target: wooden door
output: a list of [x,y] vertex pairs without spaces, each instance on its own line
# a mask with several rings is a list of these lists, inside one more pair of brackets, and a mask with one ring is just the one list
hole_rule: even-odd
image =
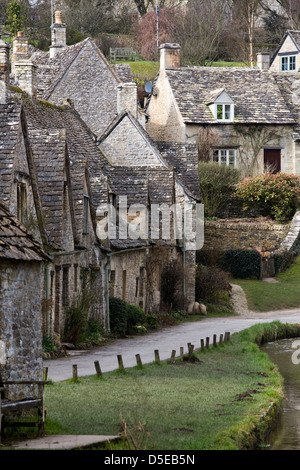
[[272,173],[276,173],[281,171],[281,150],[279,149],[264,149],[264,168],[267,170],[271,171]]

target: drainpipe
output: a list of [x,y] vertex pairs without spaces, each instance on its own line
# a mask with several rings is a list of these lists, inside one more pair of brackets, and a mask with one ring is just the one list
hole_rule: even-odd
[[50,317],[49,306],[48,302],[50,298],[50,272],[49,265],[47,262],[45,269],[45,273],[46,293],[46,330],[48,337],[50,334]]

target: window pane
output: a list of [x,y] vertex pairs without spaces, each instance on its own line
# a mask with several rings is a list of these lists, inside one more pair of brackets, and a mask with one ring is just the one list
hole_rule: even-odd
[[223,105],[217,105],[217,119],[223,119]]
[[283,71],[287,71],[288,69],[288,57],[282,57],[281,62],[281,70]]
[[225,150],[221,150],[221,164],[225,164],[226,166],[227,162],[227,151]]
[[229,120],[230,119],[230,115],[231,107],[230,105],[225,105],[225,119]]
[[290,63],[289,68],[292,72],[292,70],[296,70],[296,58],[295,56],[291,56],[290,59]]
[[236,151],[234,150],[229,150],[229,165],[231,165],[235,166],[236,164]]
[[219,161],[219,154],[218,150],[214,150],[213,153],[213,162],[214,162],[218,163]]

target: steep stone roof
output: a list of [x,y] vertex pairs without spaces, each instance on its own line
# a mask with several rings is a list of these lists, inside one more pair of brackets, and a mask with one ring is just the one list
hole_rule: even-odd
[[20,124],[20,119],[21,105],[17,102],[12,102],[7,104],[0,104],[0,172],[1,176],[0,181],[0,189],[1,199],[5,204],[9,203],[11,189],[12,179],[14,175],[14,162],[18,139],[18,131]]
[[37,93],[39,98],[47,100],[57,85],[61,80],[86,44],[90,43],[98,54],[100,60],[102,60],[118,82],[127,81],[132,81],[132,75],[130,67],[128,64],[110,65],[100,50],[90,38],[86,38],[86,39],[76,44],[62,48],[55,56],[54,58],[50,59],[49,52],[46,52],[38,50],[33,51],[31,57],[32,61],[37,67]]
[[196,200],[200,200],[199,180],[198,169],[198,151],[197,144],[178,143],[156,142],[156,144],[162,156],[169,166],[173,167],[176,174],[179,180],[189,192]]
[[[90,182],[93,196],[95,195],[95,203],[93,198],[92,203],[100,204],[102,199],[107,202],[106,179],[103,170],[107,162],[93,140],[93,135],[72,106],[60,107],[44,102],[29,100],[24,100],[23,104],[34,156],[37,164],[38,178],[41,182],[41,188],[42,200],[50,225],[53,243],[61,240],[61,226],[62,202],[64,183],[65,155],[70,166],[70,174],[74,207],[74,216],[77,222],[77,234],[80,238],[82,233],[83,203],[83,196],[85,192],[84,184],[85,176],[94,175],[94,179]],[[54,218],[50,216],[53,210]],[[101,176],[101,184],[98,183]],[[55,224],[57,228],[55,232],[54,228]]]
[[290,111],[293,116],[295,121],[294,132],[293,136],[294,140],[300,140],[300,114],[298,96],[298,92],[300,85],[300,80],[299,73],[295,73],[281,74],[273,74],[274,78],[275,79],[283,97]]
[[293,124],[294,120],[279,90],[275,80],[270,74],[264,73],[257,69],[252,69],[244,67],[235,68],[203,67],[183,67],[165,70],[175,98],[184,121],[188,123],[202,124],[207,123],[219,123],[213,116],[206,103],[210,93],[217,89],[225,88],[235,104],[235,122],[247,124]]
[[43,251],[40,245],[20,222],[14,217],[10,213],[4,204],[0,203],[0,259],[3,259],[11,261],[31,262],[33,261],[38,262],[45,261],[50,259]]

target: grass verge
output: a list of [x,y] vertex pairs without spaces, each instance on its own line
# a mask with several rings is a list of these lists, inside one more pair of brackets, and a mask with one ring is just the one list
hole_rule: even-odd
[[229,343],[195,354],[192,361],[177,361],[173,364],[166,362],[127,369],[123,372],[116,371],[104,374],[102,378],[95,376],[80,378],[78,383],[68,381],[51,385],[46,387],[46,401],[47,415],[46,432],[52,434],[117,434],[124,423],[133,440],[114,445],[114,449],[134,448],[154,450],[208,450],[249,449],[261,442],[282,399],[282,379],[276,366],[273,365],[266,354],[261,352],[258,345],[264,341],[276,338],[298,336],[299,332],[297,325],[283,325],[278,322],[257,325],[234,335]]
[[279,282],[275,283],[271,283],[258,280],[252,280],[232,279],[232,283],[240,285],[243,289],[246,295],[249,309],[255,311],[262,312],[267,311],[287,309],[298,308],[300,305],[300,256],[299,254],[292,266],[283,273],[278,274],[275,279]]

